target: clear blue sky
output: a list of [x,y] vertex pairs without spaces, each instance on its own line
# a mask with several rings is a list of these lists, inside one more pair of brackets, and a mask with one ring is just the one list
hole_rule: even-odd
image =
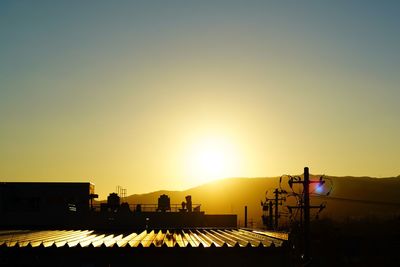
[[393,176],[400,174],[400,104],[400,15],[400,1],[98,1],[0,1],[0,179],[9,181],[42,180],[73,181],[92,180],[102,195],[117,184],[127,187],[130,193],[161,189],[181,189],[214,179],[229,176],[273,176],[285,173],[299,173],[306,164],[314,172],[341,175]]

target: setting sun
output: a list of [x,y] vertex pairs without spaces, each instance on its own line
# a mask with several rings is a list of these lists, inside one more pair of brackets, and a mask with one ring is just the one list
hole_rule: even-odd
[[195,143],[193,146],[188,159],[188,171],[195,180],[194,182],[198,184],[205,183],[215,179],[233,176],[238,172],[239,160],[237,148],[226,139],[213,137],[215,138],[207,138]]

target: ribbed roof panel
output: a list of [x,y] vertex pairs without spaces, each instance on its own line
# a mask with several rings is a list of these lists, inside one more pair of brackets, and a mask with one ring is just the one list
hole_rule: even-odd
[[179,230],[175,229],[159,230],[153,229],[140,232],[117,233],[109,232],[102,232],[90,230],[4,230],[0,231],[0,246],[15,247],[54,247],[111,247],[115,246],[120,247],[130,247],[134,248],[141,247],[165,247],[169,248],[178,247],[250,247],[257,247],[281,246],[287,238],[287,234],[283,233],[270,232],[261,230],[237,229],[227,229],[221,228],[217,229],[207,228],[202,229],[194,228]]

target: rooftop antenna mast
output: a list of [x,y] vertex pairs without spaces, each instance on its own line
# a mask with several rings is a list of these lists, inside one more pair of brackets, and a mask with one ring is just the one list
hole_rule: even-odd
[[127,189],[125,189],[118,185],[117,187],[116,185],[116,191],[117,195],[121,198],[121,200],[125,202],[125,201],[127,194]]

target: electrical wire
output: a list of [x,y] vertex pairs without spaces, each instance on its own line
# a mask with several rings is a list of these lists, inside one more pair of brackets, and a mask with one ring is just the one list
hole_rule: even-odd
[[351,202],[356,202],[366,204],[382,205],[395,206],[399,206],[400,208],[400,203],[394,202],[376,201],[371,200],[353,199],[349,198],[337,197],[321,195],[315,195],[315,197],[320,198],[324,198],[330,200],[335,200]]

